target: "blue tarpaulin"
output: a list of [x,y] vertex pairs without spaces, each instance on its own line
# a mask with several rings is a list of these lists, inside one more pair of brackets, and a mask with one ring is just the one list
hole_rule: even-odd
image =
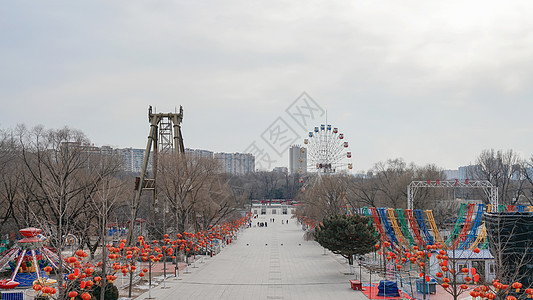
[[378,292],[377,296],[394,297],[399,297],[400,295],[398,290],[397,283],[393,281],[389,281],[381,280],[378,286]]

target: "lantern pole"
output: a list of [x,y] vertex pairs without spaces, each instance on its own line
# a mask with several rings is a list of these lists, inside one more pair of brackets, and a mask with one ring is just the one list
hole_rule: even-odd
[[151,293],[152,277],[152,265],[151,261],[148,262],[149,266],[149,289],[148,294],[149,292],[148,298],[145,299],[155,299],[153,298],[152,298]]

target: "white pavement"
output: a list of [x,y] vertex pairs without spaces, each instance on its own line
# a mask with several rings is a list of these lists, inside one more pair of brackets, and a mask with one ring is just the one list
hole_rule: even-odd
[[[367,299],[361,292],[352,290],[348,281],[354,276],[345,274],[349,272],[348,264],[329,252],[325,256],[323,248],[316,243],[302,240],[304,232],[290,216],[274,215],[265,215],[253,220],[253,226],[260,222],[268,222],[268,227],[253,227],[241,231],[237,239],[218,255],[212,258],[205,259],[205,263],[197,263],[198,268],[190,268],[191,274],[182,274],[182,280],[166,279],[166,290],[160,286],[151,290],[151,297],[160,300],[183,299],[303,299]],[[148,299],[148,293],[140,295],[137,299]],[[289,224],[281,224],[282,218],[285,222],[289,219]],[[269,222],[271,217],[275,218],[275,223]]]

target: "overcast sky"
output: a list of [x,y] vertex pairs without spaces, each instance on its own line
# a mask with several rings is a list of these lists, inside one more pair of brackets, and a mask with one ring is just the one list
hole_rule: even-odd
[[[70,127],[82,130],[98,146],[145,148],[149,127],[147,116],[148,105],[153,105],[158,112],[170,112],[180,105],[184,108],[183,133],[186,147],[225,152],[242,152],[254,142],[275,161],[272,166],[287,166],[287,155],[269,147],[263,138],[265,130],[280,121],[302,138],[312,127],[304,129],[285,110],[304,92],[327,112],[328,122],[342,131],[349,142],[355,170],[367,170],[376,162],[398,157],[421,165],[431,163],[450,170],[469,163],[484,149],[514,149],[524,157],[533,155],[533,22],[531,1],[381,1],[279,0],[257,1],[216,0],[196,1],[12,1],[2,1],[0,9],[0,128],[11,128],[20,123],[30,126],[41,124],[48,128]],[[317,125],[326,117],[314,118]]]

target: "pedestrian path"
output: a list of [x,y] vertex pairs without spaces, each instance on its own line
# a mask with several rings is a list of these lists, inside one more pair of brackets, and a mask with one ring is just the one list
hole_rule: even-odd
[[[166,282],[166,289],[158,287],[151,290],[151,297],[160,300],[183,299],[301,299],[309,300],[316,299],[367,299],[362,292],[351,290],[349,282],[355,275],[348,275],[349,267],[343,260],[328,251],[324,254],[324,249],[312,241],[304,241],[302,228],[290,216],[274,215],[265,215],[253,220],[253,226],[258,222],[268,222],[268,227],[253,227],[242,230],[237,238],[219,254],[211,258],[205,258],[203,263],[196,262],[197,269],[189,267],[190,273],[186,274],[182,272],[180,280],[170,278]],[[148,298],[148,292],[139,296],[138,300]],[[274,222],[269,221],[273,216]]]

